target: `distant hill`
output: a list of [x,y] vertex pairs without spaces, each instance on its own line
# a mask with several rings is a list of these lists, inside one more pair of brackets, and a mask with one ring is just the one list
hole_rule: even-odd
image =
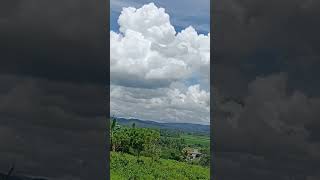
[[131,119],[121,118],[116,118],[118,123],[121,125],[127,126],[131,126],[134,122],[136,126],[136,127],[147,128],[155,128],[162,129],[177,130],[182,131],[188,133],[196,133],[205,134],[209,135],[210,131],[210,126],[208,125],[204,125],[188,123],[161,123],[153,121],[136,119],[132,118]]

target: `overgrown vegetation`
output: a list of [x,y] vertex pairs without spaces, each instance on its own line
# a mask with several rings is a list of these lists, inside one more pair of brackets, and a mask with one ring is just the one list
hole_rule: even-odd
[[180,162],[173,160],[159,159],[158,161],[154,161],[149,157],[140,157],[139,162],[137,156],[116,152],[111,152],[111,165],[110,163],[111,171],[111,179],[114,180],[176,180],[204,180],[209,179],[209,168],[204,167],[197,165],[192,165],[184,162]]
[[[127,126],[120,126],[115,119],[113,119],[110,127],[111,147],[111,173],[112,179],[173,179],[209,179],[210,152],[209,145],[209,138],[202,135],[187,134],[182,132],[163,129],[139,128],[133,123],[131,127]],[[199,152],[197,157],[192,157],[190,149]]]

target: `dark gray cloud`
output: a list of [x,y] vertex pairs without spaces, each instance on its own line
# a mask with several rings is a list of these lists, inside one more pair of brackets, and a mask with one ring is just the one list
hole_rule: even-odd
[[106,34],[103,28],[104,19],[102,1],[82,1],[68,0],[63,2],[14,0],[15,1],[1,2],[0,9],[0,85],[0,172],[6,172],[14,162],[16,167],[14,173],[63,179],[100,179],[105,176],[106,166],[106,139],[105,135],[107,107],[106,97],[108,93],[105,88],[107,80],[107,50]]
[[37,1],[24,1],[20,0],[12,10],[13,12],[3,18],[1,25],[1,41],[0,46],[2,51],[1,55],[2,63],[0,73],[10,73],[47,78],[47,79],[86,82],[94,82],[98,83],[104,81],[106,76],[105,67],[106,66],[105,59],[106,37],[102,30],[103,19],[102,14],[96,6],[96,2],[76,1],[70,0],[59,3],[55,2]]
[[[216,159],[215,165],[217,179],[315,179],[319,178],[320,161],[319,156],[319,109],[320,96],[319,92],[319,48],[320,40],[318,34],[320,26],[318,22],[320,4],[316,1],[306,1],[298,0],[292,1],[284,0],[278,1],[229,0],[225,1],[215,1],[212,11],[213,15],[213,68],[214,72],[213,81],[213,94],[216,105],[214,109],[214,127]],[[222,101],[225,97],[232,97],[238,100],[232,100],[227,103]],[[244,106],[240,105],[239,101],[243,102]]]
[[[281,73],[258,78],[248,85],[248,95],[244,100],[244,106],[236,106],[237,102],[222,103],[217,102],[214,110],[216,114],[214,120],[215,124],[216,158],[221,160],[221,164],[216,163],[217,168],[224,172],[223,170],[234,171],[234,165],[230,164],[230,167],[225,167],[224,161],[230,161],[236,164],[241,164],[241,168],[236,173],[241,173],[248,174],[244,178],[255,175],[275,179],[284,179],[289,175],[306,178],[309,175],[315,175],[320,165],[320,153],[319,155],[320,141],[316,139],[318,136],[316,132],[319,114],[319,108],[320,98],[311,98],[298,91],[291,93],[286,92],[287,78],[285,74]],[[222,174],[222,178],[230,179]],[[254,156],[255,158],[245,157],[247,156]]]
[[[320,90],[313,77],[320,75],[316,69],[319,65],[319,43],[320,39],[317,35],[320,27],[317,18],[320,15],[318,10],[320,5],[317,1],[301,1],[303,0],[289,1],[284,0],[278,1],[240,1],[229,0],[225,1],[217,1],[213,7],[213,31],[214,41],[215,69],[223,68],[232,66],[233,68],[243,72],[242,78],[248,82],[254,79],[254,77],[260,73],[269,74],[273,72],[285,71],[289,73],[289,80],[291,84],[291,77],[297,81],[292,84],[295,88],[302,88],[308,93],[313,95]],[[217,74],[215,78],[225,77]],[[220,85],[218,79],[216,83]]]
[[105,144],[106,111],[105,106],[105,101],[100,97],[104,97],[106,92],[100,87],[95,84],[74,84],[62,82],[54,82],[32,78],[24,78],[9,76],[2,76],[1,80],[3,89],[0,97],[1,131],[1,160],[0,167],[4,172],[11,163],[16,163],[17,173],[23,173],[33,175],[55,177],[59,178],[69,175],[83,179],[90,179],[89,175],[93,177],[99,178],[106,167],[102,162],[106,153]]

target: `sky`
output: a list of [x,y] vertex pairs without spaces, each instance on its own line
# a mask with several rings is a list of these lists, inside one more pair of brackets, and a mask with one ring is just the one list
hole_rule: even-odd
[[213,84],[211,84],[214,94],[213,118],[214,126],[213,132],[215,141],[214,147],[216,179],[231,180],[253,179],[268,180],[272,179],[279,180],[295,179],[308,180],[320,179],[320,136],[319,132],[320,74],[320,48],[319,27],[320,5],[319,1],[291,0],[224,0],[215,2],[212,10],[214,39],[212,42],[214,46],[213,53]]
[[208,0],[200,0],[196,1],[192,0],[176,0],[178,1],[164,0],[153,1],[147,0],[138,0],[134,1],[126,0],[110,0],[110,29],[113,31],[119,31],[119,26],[117,22],[119,16],[121,12],[123,7],[133,7],[138,8],[145,4],[154,3],[156,6],[164,8],[170,16],[170,20],[172,24],[178,32],[187,27],[191,25],[195,28],[197,32],[203,34],[207,34],[210,30],[210,5],[209,7],[210,1]]
[[[111,86],[110,99],[111,114],[118,117],[137,118],[144,120],[151,120],[161,122],[173,122],[203,124],[210,124],[210,84],[209,80],[210,72],[210,34],[209,1],[201,1],[197,3],[190,1],[186,1],[182,7],[181,3],[166,1],[149,2],[137,1],[127,1],[111,0],[110,53],[110,70]],[[186,16],[185,11],[193,12]]]
[[[215,176],[222,180],[247,179],[286,180],[290,179],[313,180],[320,180],[320,136],[319,109],[320,85],[319,81],[320,57],[319,19],[320,13],[320,1],[293,0],[225,0],[215,1],[212,9],[213,29],[213,80],[210,89],[214,91],[214,115],[213,119]],[[101,162],[105,154],[105,107],[106,83],[106,34],[102,32],[100,27],[96,27],[97,21],[94,1],[76,0],[55,1],[43,0],[12,0],[1,1],[0,12],[0,141],[0,172],[8,172],[14,161],[17,173],[51,177],[62,180],[85,179],[100,179],[103,175],[98,173],[105,171],[105,165]],[[163,5],[171,18],[177,18],[174,14],[179,6],[189,6],[190,12],[181,10],[183,15],[209,8],[208,4],[201,1],[169,1],[175,6],[171,11],[169,6]],[[181,30],[193,24],[196,31],[201,32],[193,22],[181,25]],[[226,96],[238,99],[237,101],[222,101]],[[180,33],[180,29],[172,20],[171,24]],[[199,3],[199,6],[191,6],[190,2]],[[102,13],[98,22],[103,22]],[[139,3],[136,8],[148,2]]]
[[106,97],[105,85],[106,79],[106,35],[103,29],[103,11],[97,11],[95,1],[77,0],[56,1],[46,0],[39,1],[35,0],[14,0],[10,1],[2,1],[0,7],[0,126],[0,172],[7,173],[13,164],[15,164],[14,174],[18,174],[47,177],[57,180],[100,179],[105,175],[105,151],[106,103],[104,97]]

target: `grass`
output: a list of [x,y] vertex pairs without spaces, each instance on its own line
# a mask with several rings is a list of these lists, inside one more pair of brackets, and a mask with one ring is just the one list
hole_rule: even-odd
[[171,160],[161,159],[157,161],[153,161],[148,157],[140,157],[141,162],[137,164],[137,157],[127,154],[115,152],[111,152],[111,164],[110,162],[111,170],[111,179],[114,180],[205,180],[210,179],[209,169],[201,166],[188,164],[188,163]]
[[186,134],[182,134],[181,137],[184,138],[187,144],[190,145],[200,144],[204,146],[209,146],[210,144],[210,138],[209,136],[193,135]]

